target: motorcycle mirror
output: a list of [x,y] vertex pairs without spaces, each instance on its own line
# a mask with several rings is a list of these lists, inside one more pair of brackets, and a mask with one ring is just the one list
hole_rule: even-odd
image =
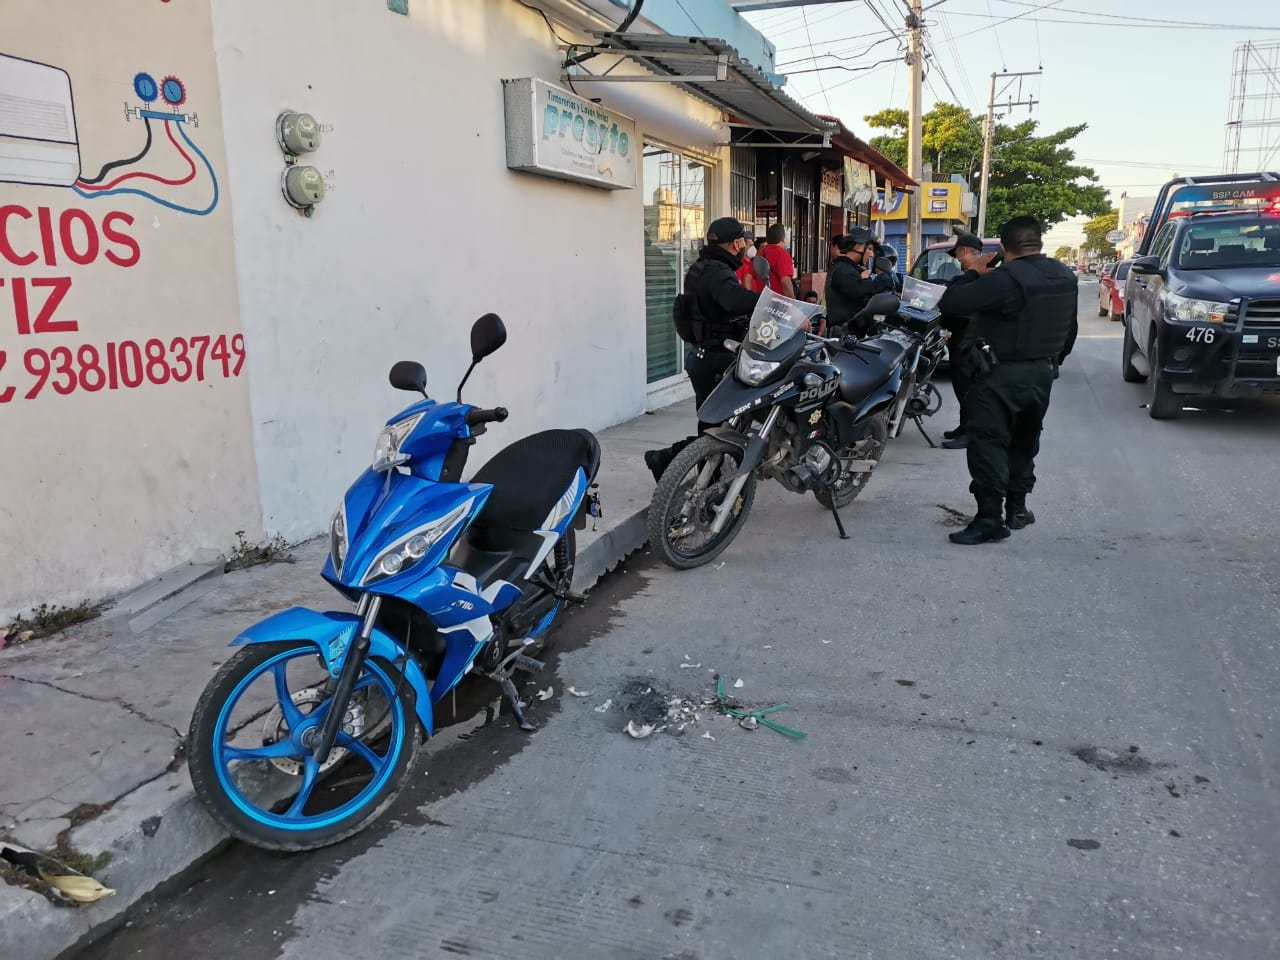
[[764,281],[768,281],[770,277],[771,271],[769,263],[763,255],[758,255],[752,259],[752,267],[753,271],[758,278]]
[[506,343],[507,333],[504,323],[496,313],[486,313],[473,324],[470,337],[473,364],[477,363],[502,347]]
[[399,361],[393,365],[389,373],[389,382],[395,389],[418,392],[426,396],[427,373],[423,365],[413,361]]
[[899,305],[899,298],[894,294],[888,291],[875,294],[868,303],[866,310],[876,314],[895,314]]

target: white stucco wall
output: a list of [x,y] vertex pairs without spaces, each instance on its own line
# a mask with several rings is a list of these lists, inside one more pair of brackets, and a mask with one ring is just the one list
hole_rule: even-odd
[[[385,3],[341,0],[214,0],[213,19],[233,189],[240,305],[249,343],[254,432],[266,528],[294,539],[321,531],[342,491],[366,464],[380,424],[411,400],[387,386],[387,369],[398,359],[418,359],[427,366],[433,395],[451,395],[467,363],[469,324],[487,310],[503,316],[510,334],[507,347],[476,370],[464,398],[481,406],[508,405],[513,415],[504,427],[493,429],[473,453],[472,469],[511,439],[548,426],[606,427],[642,412],[646,401],[641,189],[609,191],[514,172],[506,169],[502,78],[537,76],[558,84],[560,55],[541,16],[509,0],[413,0],[408,18],[387,11]],[[325,125],[323,144],[306,160],[326,172],[332,190],[310,220],[299,217],[279,196],[281,156],[272,136],[275,117],[284,107],[309,112]],[[651,100],[710,122],[716,112],[659,83]]]
[[76,603],[134,585],[197,554],[230,549],[238,529],[254,540],[262,534],[248,407],[247,371],[237,355],[215,360],[213,348],[241,343],[219,97],[207,3],[84,3],[79,0],[7,0],[0,4],[0,92],[8,141],[0,157],[0,565],[0,619],[40,603]]

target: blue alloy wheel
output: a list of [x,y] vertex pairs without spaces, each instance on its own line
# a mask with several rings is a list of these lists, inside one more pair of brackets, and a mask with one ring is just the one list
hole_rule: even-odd
[[331,845],[359,831],[389,806],[417,762],[421,740],[410,688],[394,665],[380,658],[369,658],[356,685],[334,749],[323,766],[316,763],[307,744],[331,706],[323,687],[326,675],[314,645],[305,640],[249,645],[238,650],[209,682],[195,709],[191,723],[189,770],[195,790],[216,820],[237,838],[257,847],[296,852]]

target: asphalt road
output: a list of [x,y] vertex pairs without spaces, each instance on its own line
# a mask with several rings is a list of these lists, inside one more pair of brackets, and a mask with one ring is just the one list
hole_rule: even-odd
[[[787,958],[1260,958],[1280,956],[1280,763],[1276,464],[1280,458],[1280,408],[1266,404],[1195,411],[1176,423],[1149,420],[1143,390],[1119,379],[1119,326],[1095,318],[1096,288],[1082,285],[1082,337],[1055,387],[1032,504],[1039,522],[1002,543],[964,549],[946,542],[957,512],[970,510],[963,453],[931,449],[909,426],[846,519],[853,540],[838,541],[829,515],[774,484],[762,489],[747,528],[717,565],[679,574],[640,557],[559,628],[554,700],[537,735],[523,736],[503,717],[432,755],[427,774],[379,828],[329,851],[287,858],[234,847],[134,915],[131,926],[83,953],[95,960],[184,957],[199,960],[475,957],[745,960]],[[698,699],[711,692],[715,670],[727,677],[730,693],[757,707],[787,703],[776,719],[807,734],[802,742],[702,710],[698,722],[636,741],[623,734],[624,702],[643,713],[646,690]],[[930,424],[935,435],[954,423],[950,406]]]

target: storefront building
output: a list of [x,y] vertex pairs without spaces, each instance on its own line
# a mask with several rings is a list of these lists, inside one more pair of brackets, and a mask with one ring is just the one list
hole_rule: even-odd
[[773,223],[781,223],[788,231],[788,249],[794,259],[802,293],[811,289],[823,290],[832,239],[856,225],[869,226],[876,184],[895,184],[906,190],[917,185],[903,170],[850,131],[838,118],[820,115],[816,117],[819,128],[808,133],[754,126],[735,130],[731,164],[735,181],[733,208],[739,218],[753,223],[758,237]]
[[[977,214],[977,200],[964,179],[954,174],[948,181],[927,181],[921,185],[922,223],[921,236],[922,247],[948,240],[957,234],[971,231],[971,219]],[[884,239],[898,249],[900,257],[904,257],[908,220],[908,204],[905,192],[898,190],[881,190],[872,210],[872,219],[878,226],[882,224]],[[902,264],[900,260],[905,272],[909,265]]]
[[[0,509],[0,617],[42,603],[73,603],[125,590],[178,565],[278,532],[292,542],[321,533],[342,491],[366,465],[379,427],[408,403],[385,382],[392,362],[416,358],[428,367],[432,395],[450,395],[467,364],[469,324],[487,310],[504,317],[509,346],[476,369],[464,399],[512,409],[508,422],[491,430],[472,467],[516,437],[553,425],[601,429],[690,394],[670,316],[671,298],[711,219],[731,211],[731,123],[817,129],[822,125],[778,90],[771,46],[722,0],[698,3],[699,33],[679,3],[648,0],[617,49],[605,49],[631,6],[616,0],[384,0],[279,0],[108,6],[65,0],[18,0],[0,7],[0,97],[12,107],[0,164],[0,439],[8,451]],[[662,58],[673,40],[702,56],[668,71]]]

